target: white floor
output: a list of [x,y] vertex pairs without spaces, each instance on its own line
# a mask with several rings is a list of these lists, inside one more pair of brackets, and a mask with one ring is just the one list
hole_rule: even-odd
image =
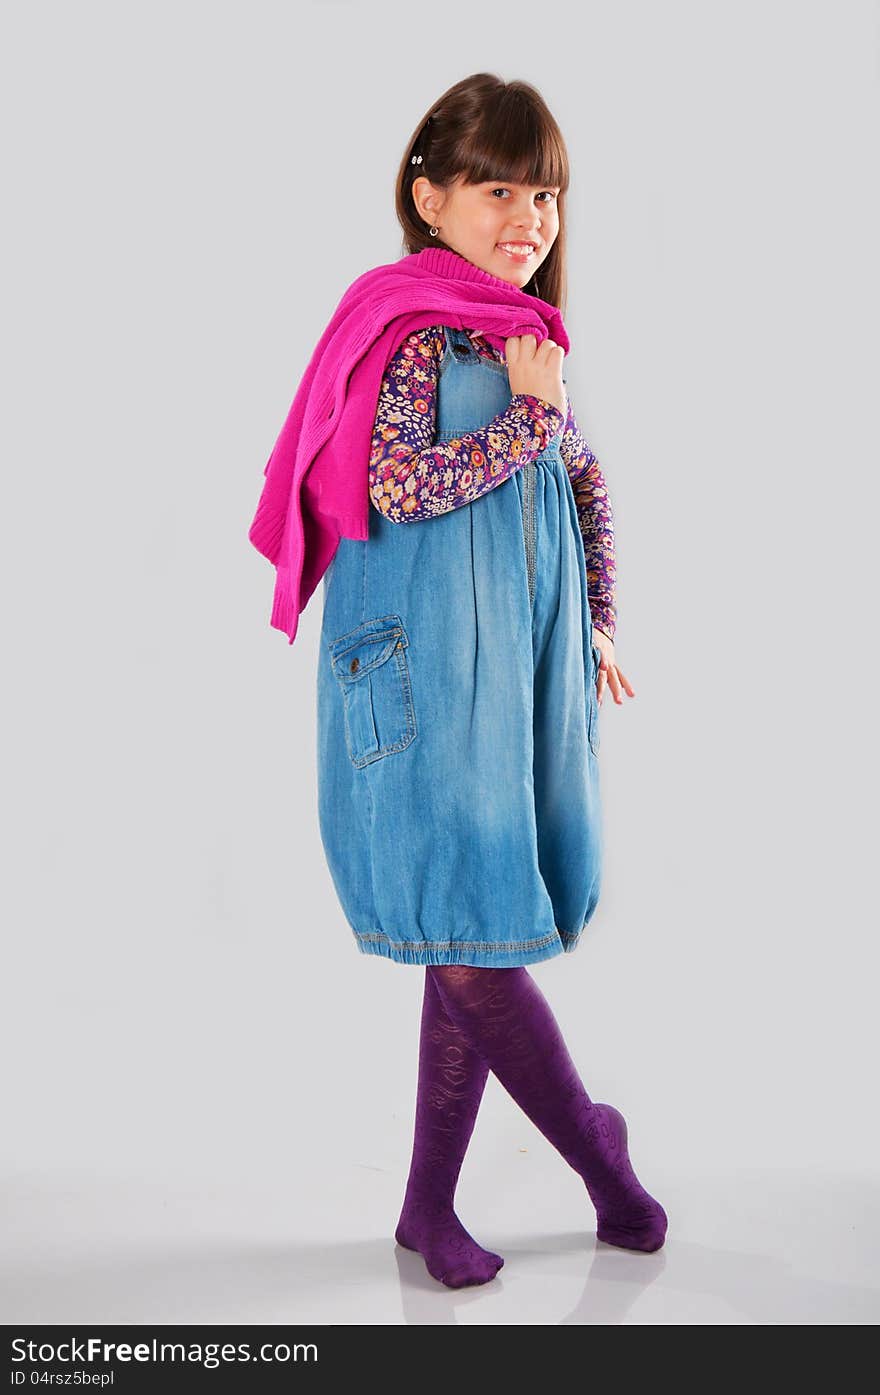
[[5,1238],[0,1294],[3,1322],[425,1324],[872,1324],[880,1320],[880,1208],[876,1183],[867,1177],[745,1172],[727,1176],[650,1176],[671,1217],[667,1245],[655,1255],[641,1256],[596,1243],[593,1212],[585,1203],[580,1182],[540,1141],[494,1185],[463,1174],[458,1200],[461,1219],[481,1242],[505,1255],[506,1265],[490,1284],[452,1292],[428,1277],[420,1257],[395,1245],[392,1234],[400,1197],[400,1179],[382,1168],[353,1164],[327,1168],[313,1157],[295,1185],[286,1186],[254,1158],[253,1174],[202,1185],[128,1176],[7,1172],[2,1181]]

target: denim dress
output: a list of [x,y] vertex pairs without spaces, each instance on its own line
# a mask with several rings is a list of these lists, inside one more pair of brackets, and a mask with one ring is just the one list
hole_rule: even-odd
[[[318,662],[318,807],[322,843],[340,904],[360,950],[401,963],[516,967],[574,950],[597,905],[601,883],[602,821],[599,782],[598,648],[594,646],[583,547],[572,488],[556,435],[537,458],[481,497],[435,518],[408,523],[392,522],[370,506],[368,540],[342,539],[323,580],[323,613]],[[484,428],[512,399],[506,366],[476,352],[464,331],[448,328],[437,393],[437,440],[447,440]]]

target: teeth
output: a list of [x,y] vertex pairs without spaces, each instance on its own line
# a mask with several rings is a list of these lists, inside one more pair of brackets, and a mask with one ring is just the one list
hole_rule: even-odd
[[505,243],[499,245],[502,250],[506,250],[513,251],[518,253],[535,251],[533,245],[526,243]]

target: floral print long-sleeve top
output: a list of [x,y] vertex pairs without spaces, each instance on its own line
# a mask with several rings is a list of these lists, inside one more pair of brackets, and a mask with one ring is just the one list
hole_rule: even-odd
[[[595,626],[613,640],[616,626],[614,529],[612,510],[600,464],[580,433],[569,399],[566,421],[561,411],[548,401],[526,393],[513,394],[508,408],[479,430],[449,441],[436,442],[436,403],[439,366],[447,347],[443,327],[428,327],[406,337],[391,358],[383,378],[374,427],[369,468],[369,492],[371,504],[392,522],[422,521],[470,503],[497,486],[538,455],[561,430],[560,452],[572,485],[584,548],[590,608]],[[469,336],[475,350],[498,361],[503,357],[474,332]]]

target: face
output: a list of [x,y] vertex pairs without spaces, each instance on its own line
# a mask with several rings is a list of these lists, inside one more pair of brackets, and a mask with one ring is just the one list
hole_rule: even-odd
[[[483,270],[520,288],[524,287],[546,258],[559,232],[558,186],[530,186],[492,181],[475,185],[464,184],[460,176],[447,191],[435,189],[423,175],[413,182],[413,197],[418,211],[428,224],[438,226],[445,244]],[[531,249],[521,244],[532,243]]]

